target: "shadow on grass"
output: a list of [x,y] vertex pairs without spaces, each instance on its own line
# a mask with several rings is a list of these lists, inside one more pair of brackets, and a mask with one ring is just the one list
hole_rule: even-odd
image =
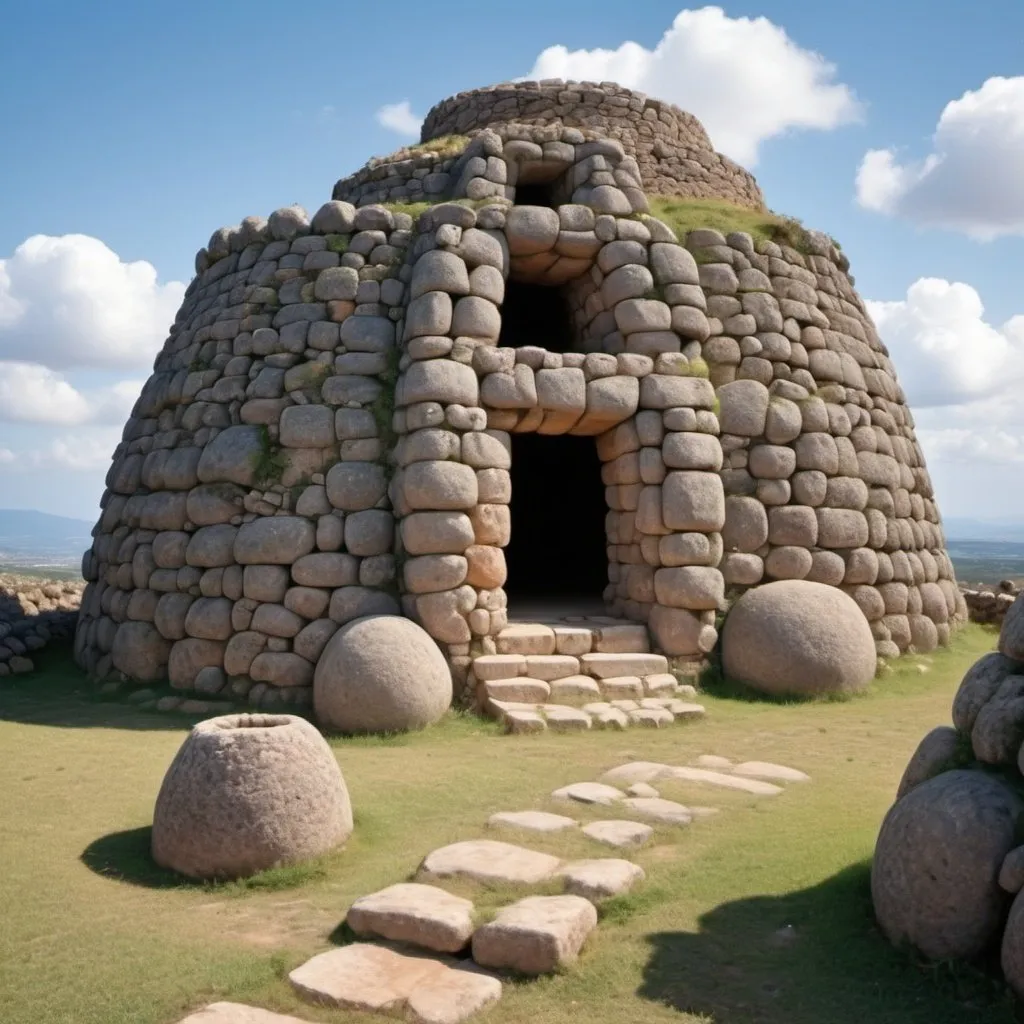
[[[205,714],[192,715],[144,710],[125,702],[125,694],[103,695],[74,662],[70,644],[53,646],[33,656],[37,668],[32,672],[0,680],[0,720],[35,725],[68,728],[109,728],[154,731],[165,730],[178,731],[187,730],[196,722],[212,716]],[[152,686],[156,696],[183,695],[165,686]]]
[[637,995],[721,1024],[859,1024],[865,1020],[893,1024],[1011,1024],[1016,1020],[1011,996],[995,972],[965,965],[922,964],[888,944],[875,925],[870,897],[870,863],[856,864],[814,887],[786,895],[753,897],[725,904],[701,916],[699,933],[663,932],[647,936],[652,951]]
[[82,853],[80,859],[87,868],[104,877],[151,889],[179,889],[208,891],[227,896],[263,891],[284,891],[326,878],[330,867],[331,855],[292,865],[273,867],[242,879],[197,881],[161,867],[151,858],[151,827],[147,826],[108,834],[92,842]]

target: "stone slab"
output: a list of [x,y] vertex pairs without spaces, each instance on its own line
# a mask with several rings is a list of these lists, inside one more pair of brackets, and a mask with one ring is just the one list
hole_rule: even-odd
[[550,692],[550,685],[545,681],[523,676],[513,678],[490,680],[482,683],[483,691],[488,700],[505,702],[526,703],[541,703],[548,699]]
[[555,635],[557,653],[577,656],[591,652],[594,635],[590,629],[579,627],[558,625],[552,628]]
[[595,841],[617,848],[632,848],[644,845],[653,836],[653,828],[646,824],[625,820],[600,820],[583,825],[582,832]]
[[661,798],[643,797],[627,797],[623,803],[628,809],[640,816],[661,824],[674,825],[688,825],[692,820],[692,813],[688,808],[674,801]]
[[346,922],[356,934],[378,936],[392,941],[406,943],[442,953],[456,953],[468,944],[474,928],[472,902],[433,886],[416,883],[400,883],[356,900],[347,913]]
[[304,1020],[293,1016],[280,1014],[256,1007],[229,1002],[217,1002],[202,1008],[180,1021],[179,1024],[309,1024]]
[[385,946],[356,943],[317,955],[290,973],[289,979],[301,997],[315,1003],[336,1007],[402,1016],[418,1024],[457,1024],[501,997],[502,985],[497,978],[468,964],[395,951]]
[[678,720],[698,720],[706,717],[706,710],[704,706],[700,704],[678,700],[674,700],[667,706],[667,710]]
[[705,754],[697,757],[695,764],[699,767],[716,770],[731,770],[733,766],[733,762],[729,759],[718,755],[709,755]]
[[767,762],[751,761],[742,763],[732,768],[732,773],[738,776],[772,781],[791,782],[810,782],[810,776],[802,771],[789,767]]
[[653,696],[664,695],[676,695],[678,684],[676,677],[669,673],[657,673],[642,677],[643,688],[646,694]]
[[671,712],[665,709],[641,708],[628,714],[631,724],[649,728],[660,728],[672,725],[675,720]]
[[648,653],[650,649],[650,640],[647,627],[641,624],[625,625],[602,626],[596,632],[593,650],[598,653]]
[[753,778],[745,778],[701,768],[689,767],[670,767],[663,777],[686,782],[702,783],[748,793],[752,795],[771,796],[783,792],[779,786]]
[[592,726],[591,717],[579,709],[565,705],[545,704],[542,709],[547,725],[551,730],[559,732],[572,732],[589,730]]
[[547,728],[546,722],[540,715],[533,711],[512,710],[503,714],[503,718],[507,732],[515,734],[544,732]]
[[632,886],[646,877],[642,868],[628,860],[617,858],[600,858],[572,862],[562,867],[558,873],[565,881],[566,892],[583,897],[593,902],[609,898],[629,891]]
[[559,858],[512,844],[493,840],[482,839],[458,842],[438,849],[428,854],[420,866],[419,873],[424,876],[440,878],[451,877],[463,877],[486,883],[515,884],[537,884],[553,876],[561,863]]
[[563,678],[552,680],[550,684],[550,702],[571,705],[601,702],[601,691],[596,681],[590,676],[572,675]]
[[581,782],[568,785],[555,790],[551,794],[554,799],[567,800],[573,800],[581,803],[592,804],[610,805],[624,798],[623,792],[614,786],[593,782]]
[[474,659],[472,667],[477,679],[484,682],[488,681],[515,678],[526,673],[526,659],[523,655],[513,654],[507,655],[483,655]]
[[639,701],[644,695],[643,685],[639,676],[621,676],[600,679],[600,690],[604,699],[609,701],[616,700],[630,700]]
[[659,791],[649,784],[644,782],[638,782],[627,787],[626,792],[628,796],[637,797],[641,797],[658,798],[660,795]]
[[553,833],[576,827],[578,822],[567,816],[540,811],[528,810],[517,812],[499,812],[492,815],[488,820],[488,824],[493,827],[509,827],[544,833]]
[[516,623],[507,626],[498,633],[496,640],[498,654],[547,655],[555,654],[555,634],[550,627],[538,624]]
[[634,761],[616,767],[605,773],[601,778],[605,783],[617,785],[629,785],[639,782],[652,782],[670,770],[670,766],[662,763]]
[[628,676],[642,676],[666,673],[668,669],[667,658],[662,655],[643,653],[591,653],[580,656],[582,672],[600,679]]
[[477,963],[487,967],[512,970],[525,975],[548,974],[575,960],[586,939],[597,924],[597,913],[591,901],[575,895],[531,896],[501,909],[492,921],[477,929],[472,939],[472,954]]

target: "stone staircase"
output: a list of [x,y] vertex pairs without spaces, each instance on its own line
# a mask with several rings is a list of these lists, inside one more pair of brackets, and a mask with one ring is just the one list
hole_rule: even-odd
[[703,717],[704,707],[692,701],[697,691],[671,673],[667,657],[652,653],[646,625],[605,616],[567,616],[539,621],[513,621],[496,636],[496,652],[474,658],[469,680],[482,710],[503,722],[508,732],[575,731],[597,728],[659,727]]

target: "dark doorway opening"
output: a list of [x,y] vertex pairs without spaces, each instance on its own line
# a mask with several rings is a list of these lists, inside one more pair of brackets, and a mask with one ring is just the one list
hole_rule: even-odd
[[538,346],[550,352],[562,353],[574,350],[575,330],[568,302],[561,288],[510,280],[506,282],[504,301],[501,308],[501,327],[498,342],[499,346],[517,347],[528,345]]
[[595,439],[588,437],[512,433],[511,538],[506,551],[508,574],[506,589],[511,602],[555,600],[562,603],[574,598],[591,606],[600,599],[608,581],[605,524],[607,509]]
[[520,206],[535,206],[551,208],[555,207],[552,182],[521,182],[516,185],[514,203]]

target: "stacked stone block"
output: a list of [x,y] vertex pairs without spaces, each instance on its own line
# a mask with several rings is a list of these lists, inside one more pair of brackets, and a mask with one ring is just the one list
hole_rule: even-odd
[[[505,549],[511,535],[511,435],[526,432],[592,437],[601,461],[606,507],[607,606],[610,614],[647,625],[658,653],[696,660],[712,649],[727,594],[771,579],[806,578],[845,588],[866,614],[882,655],[933,648],[966,613],[944,545],[930,481],[891,362],[854,289],[846,259],[827,237],[808,232],[801,250],[700,229],[683,239],[645,210],[649,176],[641,159],[651,101],[620,97],[636,138],[587,138],[602,126],[567,127],[565,109],[538,126],[504,121],[476,130],[472,102],[427,125],[476,133],[429,194],[454,196],[412,216],[398,208],[331,200],[311,218],[294,206],[217,231],[197,257],[195,279],[114,455],[92,548],[83,561],[87,587],[75,644],[80,662],[99,679],[118,673],[146,683],[167,676],[176,689],[244,696],[261,705],[305,703],[318,656],[338,626],[364,614],[401,612],[419,621],[446,651],[463,700],[474,697],[473,659],[496,654],[508,621]],[[508,280],[560,289],[571,311],[572,337],[499,345]],[[492,110],[545,117],[511,95],[487,92]],[[545,182],[554,206],[515,205],[518,189]],[[547,85],[530,100],[548,103]],[[739,201],[721,181],[720,196]]]
[[753,176],[724,156],[716,153],[702,125],[694,116],[674,106],[612,83],[544,81],[506,83],[461,93],[436,105],[427,115],[422,131],[423,142],[452,134],[467,135],[484,128],[529,138],[539,131],[573,128],[590,137],[616,140],[639,165],[644,190],[649,193],[697,198],[718,198],[756,209],[763,207],[763,198]]

